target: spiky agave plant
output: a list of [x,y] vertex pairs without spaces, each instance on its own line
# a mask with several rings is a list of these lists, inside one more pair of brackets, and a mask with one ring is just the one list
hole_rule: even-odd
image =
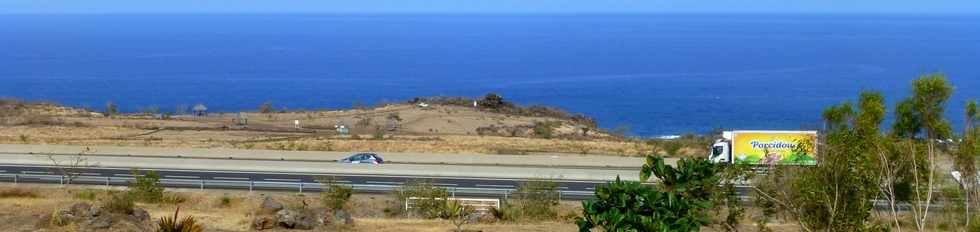
[[161,218],[157,232],[202,232],[203,230],[201,226],[197,225],[196,220],[192,216],[188,216],[178,221],[179,207],[177,207],[173,216],[174,217],[165,217]]

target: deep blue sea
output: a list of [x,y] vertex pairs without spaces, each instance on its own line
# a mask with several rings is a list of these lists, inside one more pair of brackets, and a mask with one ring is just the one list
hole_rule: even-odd
[[924,73],[942,71],[957,88],[948,106],[950,119],[958,128],[962,123],[964,101],[980,96],[980,16],[850,15],[327,15],[0,15],[0,96],[49,101],[101,110],[106,101],[114,101],[126,112],[153,105],[169,111],[177,105],[202,103],[217,111],[253,110],[265,100],[293,109],[349,108],[355,100],[366,104],[406,100],[416,96],[480,96],[491,91],[519,104],[547,104],[596,117],[603,128],[630,126],[633,135],[650,136],[709,131],[715,128],[744,129],[799,129],[819,126],[823,107],[855,98],[862,89],[882,91],[892,104],[909,92],[910,81]]

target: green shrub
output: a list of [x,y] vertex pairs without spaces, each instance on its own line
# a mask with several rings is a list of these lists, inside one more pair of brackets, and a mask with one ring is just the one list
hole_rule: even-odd
[[130,194],[126,193],[112,193],[107,199],[102,202],[103,208],[109,212],[119,214],[123,214],[128,215],[133,213],[135,205],[134,197]]
[[685,146],[682,142],[674,140],[668,140],[666,141],[660,143],[660,144],[667,156],[674,157],[678,156],[680,152],[680,150]]
[[182,195],[175,193],[164,193],[162,197],[160,198],[159,203],[164,204],[172,205],[176,205],[181,204],[187,201],[186,197]]
[[401,206],[404,206],[407,201],[411,198],[411,208],[406,212],[413,216],[431,219],[441,217],[444,213],[446,199],[448,198],[448,192],[443,188],[437,187],[428,182],[418,181],[412,181],[407,183],[400,189],[394,192]]
[[137,200],[148,203],[160,203],[164,196],[164,188],[159,183],[160,175],[154,171],[149,171],[142,174],[142,176],[138,170],[133,170],[132,172],[135,177],[135,181],[131,182],[129,189],[130,194]]
[[980,223],[975,223],[979,221],[980,221],[980,217],[976,217],[972,220],[973,222],[965,229],[969,232],[980,232]]
[[258,110],[260,113],[267,114],[272,112],[273,110],[273,105],[271,101],[267,101],[258,106]]
[[227,207],[231,206],[232,202],[232,198],[228,196],[223,196],[220,198],[219,205],[222,207]]
[[77,192],[75,195],[75,198],[91,201],[95,200],[97,196],[97,193],[93,190],[88,189]]
[[385,139],[384,135],[384,129],[380,126],[376,126],[373,132],[373,139],[376,140],[383,140]]
[[365,117],[358,120],[355,125],[361,128],[366,128],[372,125],[372,118],[368,117]]
[[502,146],[497,147],[493,148],[495,154],[506,155],[527,155],[528,151],[513,148]]
[[462,225],[467,223],[467,218],[475,212],[475,211],[472,207],[464,205],[459,201],[454,200],[452,201],[447,201],[445,205],[444,212],[444,216],[450,220],[456,228],[456,232],[462,232]]
[[494,207],[490,207],[487,212],[495,218],[499,220],[503,220],[508,216],[504,210],[500,208]]
[[327,189],[321,193],[321,203],[327,208],[333,210],[339,210],[344,209],[351,197],[353,193],[353,189],[347,186],[336,184],[331,181],[324,183],[326,185]]
[[516,220],[542,220],[553,219],[557,217],[557,207],[559,203],[560,194],[558,191],[558,184],[554,182],[544,181],[529,181],[521,184],[516,191],[512,193],[512,197],[506,204],[506,211],[511,215],[501,219]]
[[553,137],[554,130],[562,124],[557,121],[547,121],[545,122],[535,122],[533,126],[533,131],[536,136],[543,138],[549,139]]
[[647,181],[653,174],[661,181],[657,188],[644,185],[640,182],[622,181],[618,178],[611,184],[597,187],[595,191],[597,199],[583,202],[583,216],[576,221],[581,231],[588,231],[595,227],[600,227],[606,231],[699,231],[701,227],[709,224],[710,220],[706,211],[714,207],[714,203],[712,193],[719,183],[720,178],[717,174],[721,168],[703,159],[680,159],[676,168],[665,164],[662,157],[648,157],[640,172],[640,181]]

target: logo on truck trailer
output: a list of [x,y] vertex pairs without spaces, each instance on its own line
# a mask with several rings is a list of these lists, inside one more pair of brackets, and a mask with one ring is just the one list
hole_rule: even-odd
[[817,137],[816,132],[805,131],[783,132],[769,132],[740,132],[734,133],[734,138],[732,139],[733,157],[737,163],[744,163],[762,165],[782,164],[799,165],[816,165],[814,144],[816,144]]

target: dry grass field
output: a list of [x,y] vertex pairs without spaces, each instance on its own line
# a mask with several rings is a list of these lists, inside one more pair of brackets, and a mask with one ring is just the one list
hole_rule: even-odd
[[[49,104],[9,102],[0,106],[0,143],[27,144],[104,145],[164,147],[266,149],[283,150],[406,152],[464,154],[508,154],[553,153],[594,154],[633,156],[654,152],[665,153],[664,149],[642,141],[621,138],[571,119],[539,116],[521,116],[452,105],[432,105],[423,109],[412,104],[397,104],[368,109],[255,113],[213,113],[206,116],[179,115],[166,117],[161,115],[131,114],[106,117],[99,113]],[[697,143],[680,150],[679,154],[698,155],[705,153],[702,147],[707,145]],[[340,134],[335,128],[338,124],[350,128],[350,134]],[[247,125],[240,124],[240,117],[247,118]]]
[[[179,196],[184,202],[176,204],[170,203],[150,204],[138,203],[137,207],[147,210],[153,219],[146,226],[153,226],[152,221],[172,214],[179,205],[181,216],[193,216],[200,224],[205,226],[205,231],[255,231],[250,227],[262,201],[267,196],[283,203],[288,208],[318,205],[318,194],[302,195],[294,193],[225,191],[213,190],[202,192],[194,190],[173,190],[170,194]],[[89,188],[75,186],[61,187],[54,185],[20,185],[0,184],[0,216],[0,231],[81,231],[78,225],[52,226],[50,215],[58,210],[67,208],[75,203],[82,202],[98,205],[108,194],[104,188],[95,187]],[[456,229],[449,220],[430,220],[387,215],[384,209],[392,206],[392,197],[388,195],[369,195],[355,194],[350,203],[350,210],[355,219],[354,226],[340,227],[324,226],[313,231],[389,231],[448,232]],[[490,223],[466,224],[463,228],[468,231],[506,232],[513,231],[549,232],[554,231],[578,231],[573,219],[581,209],[578,202],[563,202],[559,210],[560,218],[555,220],[514,222],[510,221],[501,221]],[[799,231],[795,223],[774,222],[768,225],[773,231],[780,232]],[[744,231],[755,231],[756,227],[750,222],[745,222],[740,229]],[[121,226],[114,226],[110,231],[130,231],[134,227]],[[705,227],[703,231],[722,231],[717,228]],[[282,229],[264,230],[265,231],[290,231]]]
[[[146,209],[154,219],[173,214],[174,210],[179,206],[181,216],[193,216],[208,231],[252,231],[251,225],[262,201],[267,196],[273,197],[288,207],[301,207],[305,203],[309,205],[319,204],[318,195],[299,195],[295,193],[222,191],[213,191],[203,192],[179,191],[173,193],[183,199],[185,203],[173,204],[166,203],[156,204],[137,203],[137,207]],[[49,216],[58,210],[67,208],[75,203],[82,202],[98,205],[101,198],[107,197],[106,191],[101,188],[88,189],[79,187],[35,186],[13,186],[0,183],[0,222],[0,231],[75,231],[80,228],[75,224],[62,227],[51,225]],[[355,219],[355,226],[339,228],[325,226],[314,231],[332,231],[342,229],[346,231],[451,231],[456,228],[447,220],[429,220],[386,216],[383,208],[391,206],[391,197],[386,195],[355,195],[351,200],[350,210]],[[485,224],[468,224],[463,227],[468,230],[483,231],[577,231],[572,221],[542,221],[540,222],[501,222]],[[568,210],[574,211],[576,203],[566,203]],[[112,231],[126,231],[126,228],[118,228],[114,226]]]

